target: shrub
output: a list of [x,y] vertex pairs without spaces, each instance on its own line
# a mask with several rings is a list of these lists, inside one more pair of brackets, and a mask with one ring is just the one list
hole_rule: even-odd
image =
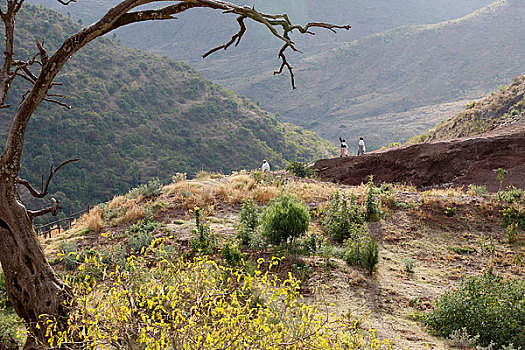
[[263,175],[262,171],[258,170],[254,170],[256,171],[252,171],[251,174],[252,177],[256,183],[261,183],[263,180]]
[[470,184],[469,184],[468,188],[467,193],[472,196],[480,196],[483,198],[487,198],[488,196],[488,192],[486,186],[481,186]]
[[425,324],[442,336],[448,337],[456,332],[465,328],[467,333],[473,336],[479,335],[479,343],[487,347],[491,342],[500,347],[511,343],[519,347],[525,347],[524,329],[525,325],[525,282],[505,279],[488,274],[482,277],[472,277],[462,280],[457,290],[446,292],[435,304],[433,310],[424,317]]
[[68,270],[72,270],[76,268],[82,261],[80,254],[77,250],[77,245],[74,241],[68,240],[63,240],[58,243],[58,247],[59,251],[63,256],[63,260],[65,264],[65,266]]
[[259,224],[259,212],[257,207],[252,199],[244,201],[239,216],[239,223],[237,229],[237,237],[242,245],[249,245],[252,237],[256,230]]
[[21,320],[14,311],[0,307],[0,349],[5,350],[13,350],[20,349],[25,341],[25,339],[16,337],[20,328],[23,328],[23,324]]
[[377,202],[378,189],[373,182],[373,175],[370,175],[367,184],[367,193],[365,201],[365,217],[366,221],[376,221],[380,220],[382,214]]
[[315,171],[312,167],[307,167],[304,163],[295,161],[292,161],[287,164],[286,170],[292,173],[296,176],[304,178],[307,177],[311,177],[315,176]]
[[217,244],[216,239],[211,230],[209,226],[205,221],[202,214],[202,209],[196,206],[194,210],[196,227],[191,231],[194,236],[190,241],[190,245],[191,249],[197,252],[210,255],[214,253]]
[[139,231],[136,235],[129,238],[128,242],[133,252],[138,253],[142,252],[142,250],[148,248],[151,244],[153,241],[153,236],[151,232],[147,231]]
[[284,193],[277,198],[271,201],[269,205],[264,211],[262,217],[262,234],[270,244],[278,245],[302,236],[307,230],[309,225],[310,217],[307,206],[298,200],[294,196]]
[[499,210],[503,217],[503,221],[505,226],[507,227],[511,225],[516,224],[519,229],[525,230],[525,207],[516,205],[514,205]]
[[354,195],[349,195],[339,192],[335,192],[331,197],[327,208],[323,215],[322,224],[324,229],[334,241],[339,242],[339,243],[351,237],[356,238],[364,222],[364,218],[361,212],[361,210]]
[[525,202],[525,190],[518,188],[512,187],[498,192],[498,196],[500,199],[502,201],[510,204],[522,202],[522,201]]
[[144,184],[132,189],[129,193],[130,198],[136,198],[140,196],[147,198],[151,198],[159,196],[162,192],[162,188],[163,186],[162,182],[158,179],[152,179],[146,184]]
[[415,263],[416,263],[415,259],[411,258],[407,258],[405,259],[404,260],[405,268],[405,272],[411,274],[415,273],[414,272]]
[[[327,312],[326,305],[307,304],[299,294],[300,282],[291,276],[283,282],[272,274],[263,272],[255,267],[252,274],[219,265],[214,261],[200,257],[191,261],[158,259],[154,261],[151,256],[138,256],[124,269],[118,269],[104,274],[106,280],[101,283],[93,283],[89,280],[75,280],[73,285],[76,307],[70,316],[68,329],[58,329],[57,325],[49,321],[47,332],[54,341],[53,348],[64,348],[74,336],[85,348],[96,349],[117,347],[127,349],[243,349],[293,349],[297,350],[318,349],[350,349],[359,350],[370,349],[383,350],[392,349],[392,342],[388,340],[378,340],[373,329],[361,329],[353,319]],[[308,270],[300,267],[298,272],[303,276],[308,277]],[[103,268],[94,257],[89,264]],[[278,263],[277,259],[270,262],[269,270]]]
[[235,267],[241,265],[244,259],[245,255],[245,254],[241,253],[238,246],[230,242],[226,242],[221,249],[221,255],[223,258],[227,266],[231,267]]
[[444,210],[444,214],[448,217],[453,217],[456,213],[456,209],[455,207],[451,207],[447,206]]
[[102,229],[104,225],[103,218],[103,211],[101,207],[97,206],[92,208],[89,212],[80,217],[77,223],[80,225],[85,227],[90,230],[94,232],[98,232]]
[[307,255],[312,255],[318,252],[320,249],[322,245],[322,239],[323,237],[318,235],[314,233],[313,233],[308,236],[302,240],[301,244],[301,248],[300,248],[302,252],[303,253]]
[[375,269],[378,262],[378,245],[376,240],[367,234],[363,234],[355,239],[349,239],[346,244],[347,248],[345,259],[349,265],[359,266],[367,270],[371,275]]

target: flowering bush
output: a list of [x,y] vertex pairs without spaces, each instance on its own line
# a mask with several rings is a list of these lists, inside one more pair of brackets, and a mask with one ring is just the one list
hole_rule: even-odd
[[121,348],[139,349],[392,349],[390,341],[377,340],[373,330],[360,330],[356,322],[332,315],[322,307],[305,304],[298,292],[300,283],[290,276],[286,281],[279,281],[271,272],[273,267],[279,264],[279,259],[274,258],[269,262],[259,259],[259,267],[252,274],[220,265],[204,256],[191,261],[154,258],[161,256],[165,246],[157,240],[143,255],[129,257],[125,267],[117,266],[113,272],[107,273],[107,267],[102,264],[100,257],[90,256],[80,268],[80,273],[86,269],[99,269],[105,271],[102,279],[93,279],[89,273],[82,279],[76,278],[68,281],[74,286],[77,306],[70,317],[68,330],[61,331],[53,321],[48,322],[51,346],[73,346],[77,343],[88,349]]

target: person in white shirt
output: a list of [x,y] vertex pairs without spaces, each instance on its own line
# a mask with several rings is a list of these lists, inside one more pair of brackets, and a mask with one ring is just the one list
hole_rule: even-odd
[[263,163],[261,167],[261,171],[264,173],[265,172],[270,172],[270,167],[269,163],[265,160],[263,160]]
[[360,137],[359,145],[357,155],[362,155],[366,152],[366,148],[363,137]]

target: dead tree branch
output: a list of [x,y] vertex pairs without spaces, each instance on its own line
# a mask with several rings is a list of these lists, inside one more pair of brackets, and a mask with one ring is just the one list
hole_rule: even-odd
[[70,3],[74,3],[78,0],[71,0],[67,1],[59,0],[55,0],[58,2],[63,5],[69,5]]
[[59,100],[56,100],[48,98],[44,98],[43,101],[44,101],[56,104],[66,108],[67,109],[71,109],[72,107],[72,106],[65,103]]
[[279,52],[278,57],[280,57],[282,61],[282,63],[279,70],[273,72],[274,75],[283,73],[282,72],[284,67],[286,66],[290,74],[292,89],[295,90],[296,88],[295,84],[295,80],[293,71],[293,67],[289,64],[284,53],[287,48],[288,48],[288,44],[285,44],[281,49]]
[[238,46],[242,37],[246,31],[246,27],[244,23],[244,18],[245,20],[246,16],[239,16],[237,19],[237,23],[238,21],[240,27],[239,32],[232,36],[231,40],[228,42],[224,44],[214,48],[202,55],[203,58],[205,58],[209,55],[221,49],[225,50],[235,42],[235,46]]
[[77,158],[71,159],[63,162],[57,167],[55,169],[53,164],[50,169],[50,173],[44,187],[44,183],[42,183],[42,188],[40,192],[34,189],[31,184],[27,180],[18,178],[16,182],[26,187],[32,196],[36,198],[41,198],[45,197],[48,193],[49,186],[52,179],[55,174],[65,165],[80,160]]
[[27,212],[29,217],[32,219],[36,217],[45,215],[46,214],[50,213],[54,216],[58,215],[58,210],[63,208],[59,205],[60,201],[55,199],[56,198],[51,198],[51,203],[53,204],[49,207],[41,209],[37,211],[33,211],[29,210]]
[[45,50],[44,45],[44,39],[43,39],[41,44],[38,40],[35,40],[36,45],[38,49],[40,58],[41,60],[42,66],[45,66],[48,61],[47,51]]

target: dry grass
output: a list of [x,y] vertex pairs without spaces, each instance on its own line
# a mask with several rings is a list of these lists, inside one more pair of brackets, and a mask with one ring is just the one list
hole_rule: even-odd
[[213,206],[216,202],[215,190],[216,184],[212,182],[197,182],[193,180],[169,184],[164,189],[167,196],[171,197],[170,202],[176,207],[181,207],[185,209],[192,209],[196,206],[203,208],[207,208]]
[[126,208],[124,216],[121,217],[117,219],[118,224],[128,223],[131,222],[144,218],[145,214],[144,210],[135,202],[131,202]]
[[103,212],[100,207],[96,206],[77,220],[76,225],[82,226],[90,230],[95,232],[99,232],[104,226],[103,216]]
[[115,196],[108,204],[108,208],[112,210],[118,209],[118,208],[122,207],[125,202],[126,204],[127,199],[125,196],[119,195],[121,196]]
[[324,183],[313,183],[295,182],[291,182],[287,187],[287,191],[293,194],[304,201],[308,203],[316,203],[329,200],[329,199],[336,190],[333,185]]
[[278,197],[281,192],[280,189],[274,186],[261,186],[256,188],[253,192],[253,196],[252,198],[260,203],[267,203],[272,199]]

